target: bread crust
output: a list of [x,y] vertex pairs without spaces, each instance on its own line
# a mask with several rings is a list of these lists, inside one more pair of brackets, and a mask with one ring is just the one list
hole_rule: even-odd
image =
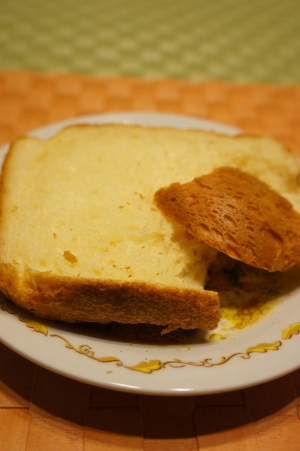
[[21,280],[12,265],[1,265],[0,269],[1,279],[1,290],[18,305],[30,311],[38,317],[63,321],[71,323],[80,322],[97,322],[105,324],[112,321],[128,324],[148,323],[164,326],[163,334],[179,328],[186,329],[196,329],[211,330],[217,326],[220,319],[219,300],[218,294],[211,291],[174,288],[135,281],[129,283],[119,282],[115,280],[97,280],[59,276],[48,273],[41,273],[27,268],[25,275]]
[[233,258],[256,267],[270,271],[283,271],[300,266],[300,216],[288,201],[255,177],[238,169],[230,167],[221,167],[209,174],[195,179],[191,182],[184,184],[175,183],[154,193],[156,204],[167,217],[183,226],[189,233],[213,247]]

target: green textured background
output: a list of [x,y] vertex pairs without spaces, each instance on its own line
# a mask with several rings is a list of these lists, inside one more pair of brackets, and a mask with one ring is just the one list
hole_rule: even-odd
[[26,69],[42,71],[83,73],[105,76],[129,76],[153,78],[181,78],[195,80],[229,80],[243,82],[253,81],[291,84],[300,82],[300,0],[126,0],[0,0],[0,69]]

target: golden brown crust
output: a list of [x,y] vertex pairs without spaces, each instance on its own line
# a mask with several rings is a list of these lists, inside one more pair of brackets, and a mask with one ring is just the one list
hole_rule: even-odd
[[39,317],[70,322],[92,322],[107,323],[112,321],[131,324],[146,323],[166,326],[165,333],[179,328],[212,330],[217,326],[220,319],[219,301],[218,294],[214,292],[184,289],[153,285],[141,282],[124,283],[112,280],[92,280],[77,278],[54,276],[49,273],[41,273],[27,269],[25,278],[20,281],[10,265],[0,267],[1,275],[1,290],[20,306],[30,311]]
[[182,185],[175,183],[166,188],[159,189],[155,195],[156,204],[166,216],[180,224],[190,233],[211,246],[233,258],[240,260],[248,264],[270,271],[283,271],[300,266],[300,215],[293,210],[292,206],[289,202],[258,179],[235,168],[222,167],[207,175],[195,179],[191,182]]

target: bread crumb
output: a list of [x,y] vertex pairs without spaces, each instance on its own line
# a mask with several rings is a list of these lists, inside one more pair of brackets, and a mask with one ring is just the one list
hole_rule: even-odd
[[133,193],[139,196],[141,200],[144,200],[145,198],[145,196],[138,192],[135,192]]
[[70,252],[71,251],[65,250],[67,251],[64,251],[63,255],[66,260],[73,264],[78,262],[78,261],[77,257]]

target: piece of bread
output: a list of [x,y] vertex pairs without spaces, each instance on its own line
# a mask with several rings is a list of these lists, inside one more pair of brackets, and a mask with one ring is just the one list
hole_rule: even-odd
[[193,236],[231,257],[253,266],[270,271],[285,271],[292,268],[300,267],[300,216],[288,201],[257,178],[236,168],[228,167],[220,167],[209,174],[196,178],[192,181],[185,184],[174,183],[168,187],[159,189],[155,195],[156,204],[167,217],[181,225]]
[[46,141],[30,137],[20,138],[13,143],[4,163],[0,193],[0,289],[16,303],[40,317],[72,322],[93,322],[150,323],[164,326],[166,332],[180,327],[184,329],[200,328],[208,330],[216,327],[220,318],[218,293],[203,290],[206,273],[217,252],[165,218],[154,203],[154,193],[160,188],[174,182],[185,183],[224,165],[240,168],[264,181],[283,195],[295,200],[299,198],[298,167],[292,155],[272,139],[247,136],[228,137],[202,131],[146,128],[136,126],[108,125],[96,126],[82,125],[67,128]]

